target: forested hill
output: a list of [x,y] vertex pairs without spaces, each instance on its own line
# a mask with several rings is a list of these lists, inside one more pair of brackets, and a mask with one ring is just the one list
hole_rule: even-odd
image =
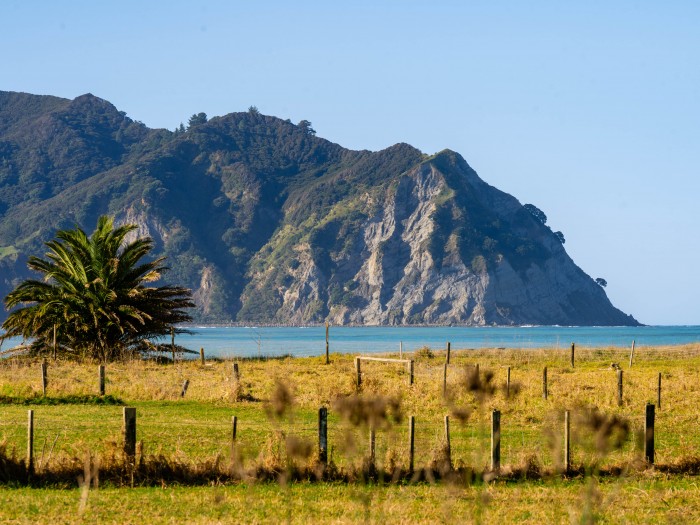
[[157,255],[166,255],[171,269],[166,280],[193,288],[198,322],[313,323],[328,320],[335,324],[496,324],[633,325],[637,322],[612,306],[602,287],[577,267],[564,251],[562,234],[550,231],[543,213],[484,183],[459,154],[446,150],[430,157],[405,143],[377,152],[348,150],[316,136],[309,122],[292,123],[254,110],[208,119],[204,114],[194,115],[187,127],[172,131],[148,128],[105,101],[88,93],[73,100],[0,91],[0,295],[4,296],[27,275],[26,258],[46,252],[43,243],[59,229],[78,225],[91,232],[99,215],[107,213],[139,225],[140,233],[154,237]]

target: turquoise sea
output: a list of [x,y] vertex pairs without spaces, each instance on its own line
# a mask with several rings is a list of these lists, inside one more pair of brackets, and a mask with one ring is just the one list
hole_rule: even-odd
[[[449,340],[453,349],[502,348],[568,348],[572,342],[581,347],[605,347],[610,346],[629,347],[634,339],[637,346],[673,345],[700,342],[700,326],[591,327],[563,327],[553,326],[513,327],[336,327],[330,326],[330,353],[353,353],[398,352],[401,341],[404,351],[412,351],[427,345],[434,349],[443,349]],[[207,356],[229,357],[240,356],[277,356],[287,354],[298,356],[322,355],[325,350],[325,328],[321,326],[308,327],[191,327],[192,334],[177,335],[175,343],[194,350],[204,348]],[[1,347],[6,349],[21,341],[8,339]]]
[[[440,350],[449,341],[454,349],[497,348],[568,348],[572,341],[581,347],[630,346],[634,339],[637,345],[668,345],[700,342],[700,326],[593,327],[342,327],[331,327],[329,331],[330,351],[340,353],[398,352],[401,341],[405,351],[412,351],[425,346]],[[300,356],[321,355],[325,350],[325,328],[321,326],[311,327],[193,327],[193,335],[177,335],[177,343],[193,349],[205,348],[206,354],[213,356],[249,356],[262,355],[271,356],[289,354]]]

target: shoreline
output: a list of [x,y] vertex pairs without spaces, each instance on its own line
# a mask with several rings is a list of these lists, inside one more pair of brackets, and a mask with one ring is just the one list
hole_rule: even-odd
[[[424,347],[436,350],[444,349],[448,342],[455,348],[474,350],[486,348],[518,349],[567,348],[573,343],[579,348],[630,348],[633,343],[639,346],[675,346],[700,342],[700,326],[586,327],[540,326],[512,326],[490,327],[412,325],[408,326],[331,326],[328,332],[329,353],[361,354],[397,352],[401,344],[406,353]],[[188,332],[176,334],[176,344],[197,351],[203,347],[208,355],[224,357],[229,356],[282,355],[309,356],[325,353],[326,341],[324,325],[290,326],[250,325],[204,325],[190,323],[177,327]],[[2,341],[0,352],[18,345],[22,342],[21,336]],[[170,344],[170,336],[151,339],[155,343]]]
[[[433,328],[455,328],[478,329],[498,329],[557,328],[600,329],[622,329],[645,328],[667,328],[700,327],[700,325],[649,325],[645,324],[629,325],[536,325],[532,324],[516,325],[483,325],[451,324],[423,324],[389,325],[373,325],[349,323],[340,325],[328,323],[329,328],[379,328],[390,329]],[[325,328],[326,323],[293,324],[263,323],[233,322],[231,323],[185,323],[176,326],[184,328]]]

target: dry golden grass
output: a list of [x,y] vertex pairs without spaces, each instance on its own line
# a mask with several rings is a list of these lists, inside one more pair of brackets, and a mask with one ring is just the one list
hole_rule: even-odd
[[[656,402],[657,376],[662,372],[662,407],[657,413],[657,464],[673,465],[682,455],[690,465],[700,454],[700,434],[696,426],[697,391],[700,387],[700,344],[674,347],[636,347],[634,367],[628,368],[629,350],[616,348],[590,349],[577,347],[575,368],[570,367],[568,350],[453,350],[448,373],[448,397],[442,395],[444,351],[422,352],[415,360],[415,385],[409,386],[405,366],[391,363],[362,362],[362,395],[399,400],[403,416],[416,415],[416,465],[426,465],[439,454],[444,441],[443,416],[452,413],[451,438],[453,465],[481,469],[489,466],[489,423],[492,409],[501,410],[503,473],[519,472],[528,465],[551,472],[560,464],[563,411],[596,407],[604,414],[628,420],[632,434],[620,450],[607,452],[599,465],[616,471],[635,465],[641,454],[633,436],[642,429],[645,403]],[[139,409],[139,435],[147,452],[210,462],[216,456],[229,457],[230,415],[239,416],[239,448],[247,459],[257,458],[275,432],[313,442],[316,438],[316,412],[320,406],[330,407],[329,438],[334,462],[342,466],[361,465],[367,453],[366,425],[349,425],[333,409],[335,400],[357,394],[353,356],[333,355],[329,366],[320,357],[238,361],[240,382],[233,380],[233,361],[209,361],[202,367],[198,359],[170,364],[136,361],[107,365],[107,393]],[[86,449],[98,452],[120,442],[121,410],[118,406],[67,405],[47,406],[35,406],[37,423],[36,452],[45,462],[54,441],[58,442],[49,461],[62,457],[82,458]],[[60,361],[48,363],[48,396],[56,398],[97,394],[97,365]],[[41,397],[40,361],[23,359],[6,359],[0,362],[0,396],[32,400]],[[377,457],[380,465],[407,465],[407,432],[405,420],[377,431]],[[23,450],[27,405],[0,404],[0,435],[9,449]],[[266,408],[278,383],[286,384],[293,400],[293,412],[283,418],[272,418]],[[581,436],[572,450],[575,466],[592,465],[599,454],[590,436]],[[490,372],[495,392],[470,391],[469,373],[478,363],[482,379]],[[617,405],[617,366],[624,370],[624,405]],[[542,368],[548,366],[548,400],[542,398]],[[512,396],[504,393],[507,366],[511,368]],[[189,379],[187,394],[181,399],[182,383]]]
[[[576,349],[576,367],[570,368],[568,350],[453,350],[446,399],[442,394],[444,352],[423,353],[415,360],[415,384],[409,387],[405,367],[394,363],[362,362],[362,389],[356,388],[353,356],[333,355],[329,366],[319,358],[238,361],[240,382],[233,380],[233,361],[209,361],[204,367],[196,360],[165,365],[137,361],[107,365],[107,394],[137,409],[139,446],[135,468],[129,468],[121,454],[121,406],[78,403],[93,400],[98,388],[97,363],[48,362],[48,397],[68,404],[42,404],[40,366],[37,360],[7,359],[0,362],[0,483],[0,508],[0,521],[22,523],[173,523],[221,523],[235,519],[250,523],[327,521],[333,523],[442,523],[447,522],[618,523],[699,521],[700,432],[697,428],[697,399],[700,382],[700,344],[680,347],[637,348],[631,370],[627,349]],[[656,402],[658,373],[662,373],[662,406],[656,418],[656,467],[643,464],[635,437],[642,428],[645,403]],[[474,479],[484,471],[488,473],[490,415],[493,408],[502,411],[502,467],[499,478],[488,484]],[[574,470],[567,476],[560,475],[563,410],[584,414],[590,407],[598,408],[598,423],[572,418]],[[9,488],[25,480],[26,409],[34,408],[36,474],[30,484],[47,488]],[[333,469],[323,472],[316,463],[318,407],[329,406],[329,442]],[[408,484],[407,415],[416,415],[416,467],[432,466]],[[632,435],[616,450],[609,435],[600,430],[600,422],[628,422]],[[371,471],[366,463],[369,421],[377,427],[377,468]],[[444,415],[451,414],[451,470],[444,470]],[[617,405],[617,365],[624,370],[624,405]],[[231,456],[231,415],[239,416],[236,455]],[[542,368],[548,366],[549,399],[542,398]],[[513,396],[507,397],[503,387],[510,366]],[[307,483],[294,480],[330,478],[342,483]],[[184,400],[180,395],[184,380],[190,382]],[[472,374],[477,363],[481,372],[478,378]]]

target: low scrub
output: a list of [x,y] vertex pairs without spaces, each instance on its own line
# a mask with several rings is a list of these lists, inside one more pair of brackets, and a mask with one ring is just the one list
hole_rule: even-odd
[[124,402],[120,399],[110,395],[101,396],[97,395],[68,395],[57,397],[34,396],[30,397],[8,396],[0,396],[0,405],[40,405],[46,406],[65,405],[110,405],[123,406]]

